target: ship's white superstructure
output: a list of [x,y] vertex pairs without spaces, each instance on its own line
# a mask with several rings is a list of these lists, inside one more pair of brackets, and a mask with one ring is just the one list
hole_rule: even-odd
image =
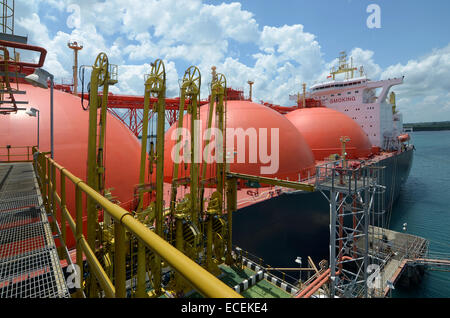
[[[343,51],[340,58],[340,64],[337,70],[332,70],[332,80],[316,84],[311,87],[306,97],[320,100],[323,105],[341,112],[349,116],[361,126],[368,136],[373,146],[379,147],[383,149],[389,149],[397,144],[397,137],[403,132],[403,123],[402,114],[395,109],[395,95],[388,97],[391,87],[403,83],[403,77],[376,81],[372,81],[364,75],[361,67],[360,72],[361,77],[353,77],[353,72],[358,70],[346,64],[346,57]],[[346,79],[336,80],[335,75],[339,73],[346,73]],[[351,73],[350,77],[347,75]]]

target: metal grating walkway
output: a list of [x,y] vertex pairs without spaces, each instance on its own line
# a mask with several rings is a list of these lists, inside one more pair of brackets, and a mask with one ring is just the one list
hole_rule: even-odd
[[66,284],[49,222],[44,208],[42,199],[34,171],[31,163],[9,163],[0,165],[0,298],[45,298],[70,297]]

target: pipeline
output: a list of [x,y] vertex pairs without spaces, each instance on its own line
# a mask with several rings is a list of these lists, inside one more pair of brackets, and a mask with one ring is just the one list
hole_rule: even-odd
[[25,67],[39,68],[43,66],[47,52],[44,48],[36,46],[25,44],[13,42],[2,40],[0,40],[0,46],[17,48],[20,49],[29,50],[38,52],[42,53],[40,55],[39,61],[38,63],[34,63],[15,61],[9,61],[9,64],[14,65]]
[[[328,268],[325,272],[318,277],[295,297],[296,298],[308,298],[322,286],[330,279],[330,274],[331,270],[329,269]],[[352,258],[348,256],[343,256],[341,260],[352,260]],[[341,271],[341,269],[339,269],[336,273],[336,275],[340,275]]]

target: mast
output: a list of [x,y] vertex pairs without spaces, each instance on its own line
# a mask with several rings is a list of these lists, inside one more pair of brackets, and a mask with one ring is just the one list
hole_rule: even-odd
[[76,95],[77,95],[77,85],[78,81],[77,77],[78,63],[78,51],[84,48],[83,47],[83,46],[79,44],[75,41],[71,41],[73,42],[68,42],[68,47],[74,51],[74,57],[73,76],[73,94]]

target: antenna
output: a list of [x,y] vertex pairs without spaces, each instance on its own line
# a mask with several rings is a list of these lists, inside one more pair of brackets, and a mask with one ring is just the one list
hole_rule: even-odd
[[339,57],[339,64],[337,70],[334,66],[331,71],[332,72],[330,72],[333,78],[334,81],[335,79],[335,75],[341,73],[346,73],[346,79],[348,79],[348,73],[351,72],[351,78],[355,77],[354,76],[354,71],[358,70],[357,69],[356,67],[353,67],[353,58],[351,58],[351,64],[350,66],[347,62],[347,55],[345,51],[341,51]]
[[254,82],[249,80],[247,83],[248,83],[250,88],[249,91],[249,100],[252,101],[252,86],[254,83]]
[[74,51],[74,57],[73,76],[73,94],[76,95],[77,95],[77,88],[78,80],[77,76],[78,66],[78,51],[82,49],[83,49],[83,45],[79,44],[75,41],[68,42],[68,47]]

